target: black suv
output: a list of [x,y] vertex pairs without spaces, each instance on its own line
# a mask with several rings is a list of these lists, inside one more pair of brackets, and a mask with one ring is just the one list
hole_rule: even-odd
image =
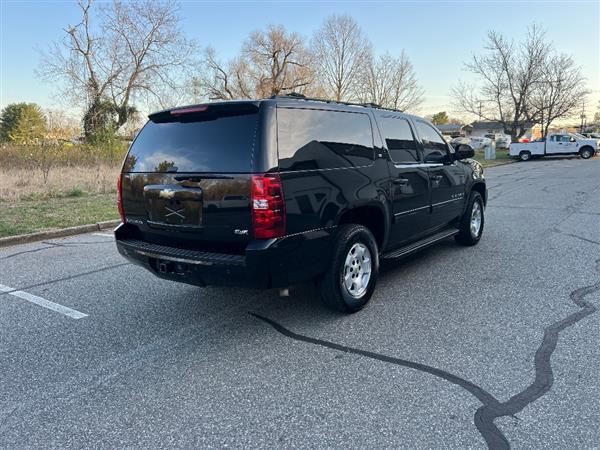
[[305,98],[295,95],[252,101],[220,102],[154,112],[131,146],[118,181],[119,211],[123,222],[115,231],[118,250],[125,257],[163,278],[201,286],[218,285],[284,289],[293,284],[316,279],[326,305],[347,312],[356,312],[368,302],[374,290],[381,260],[399,258],[452,236],[462,245],[475,245],[482,236],[487,191],[481,165],[470,158],[474,151],[466,145],[454,150],[429,122],[417,117],[371,105],[358,105]]

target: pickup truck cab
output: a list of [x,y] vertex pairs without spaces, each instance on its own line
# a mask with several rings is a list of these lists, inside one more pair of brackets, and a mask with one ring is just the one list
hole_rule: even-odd
[[153,113],[130,147],[118,179],[118,203],[122,224],[115,229],[117,249],[124,257],[165,279],[202,286],[215,285],[285,289],[294,284],[315,280],[326,306],[346,312],[356,312],[368,302],[375,288],[380,261],[401,258],[452,236],[462,245],[476,245],[482,236],[487,192],[482,166],[470,158],[474,151],[468,146],[451,147],[432,124],[421,118],[382,108],[313,99],[289,95],[260,100],[221,102],[177,108]]
[[518,158],[522,161],[527,161],[534,157],[539,157],[549,155],[579,155],[584,159],[588,159],[595,155],[598,150],[598,140],[594,139],[588,139],[583,136],[572,133],[558,133],[551,134],[546,138],[541,138],[533,142],[523,143],[511,143],[509,149],[509,156]]

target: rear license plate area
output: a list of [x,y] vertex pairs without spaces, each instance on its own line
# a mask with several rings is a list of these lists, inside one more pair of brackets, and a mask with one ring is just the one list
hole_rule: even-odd
[[202,223],[202,201],[197,201],[181,200],[173,198],[168,200],[160,199],[151,199],[147,200],[148,217],[150,221],[157,224],[176,225],[181,225],[200,226]]

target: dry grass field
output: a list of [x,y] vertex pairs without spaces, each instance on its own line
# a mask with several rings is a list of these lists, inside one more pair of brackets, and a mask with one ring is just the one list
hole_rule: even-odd
[[46,153],[41,155],[28,148],[0,148],[0,237],[91,223],[118,218],[116,203],[116,182],[124,150],[103,153],[99,151],[74,147]]
[[23,201],[86,195],[108,194],[116,192],[116,185],[117,177],[120,167],[102,163],[95,167],[78,166],[62,167],[57,167],[50,170],[46,182],[41,171],[33,169],[17,168],[0,168],[0,202],[14,203]]

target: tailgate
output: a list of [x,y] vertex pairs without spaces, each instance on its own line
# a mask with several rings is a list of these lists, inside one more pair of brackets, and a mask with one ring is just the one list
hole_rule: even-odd
[[122,201],[127,223],[138,228],[142,240],[162,244],[179,245],[204,250],[218,249],[241,253],[250,239],[252,222],[251,209],[251,187],[252,173],[258,169],[252,159],[258,146],[259,106],[253,103],[201,105],[197,107],[167,111],[152,115],[132,145],[125,160],[122,175]]
[[129,173],[123,174],[122,195],[127,223],[137,226],[141,233],[141,238],[149,242],[170,243],[176,245],[179,241],[191,244],[194,248],[206,250],[225,247],[234,252],[241,251],[250,238],[251,222],[251,176],[238,174],[224,175],[174,174],[143,174]]

